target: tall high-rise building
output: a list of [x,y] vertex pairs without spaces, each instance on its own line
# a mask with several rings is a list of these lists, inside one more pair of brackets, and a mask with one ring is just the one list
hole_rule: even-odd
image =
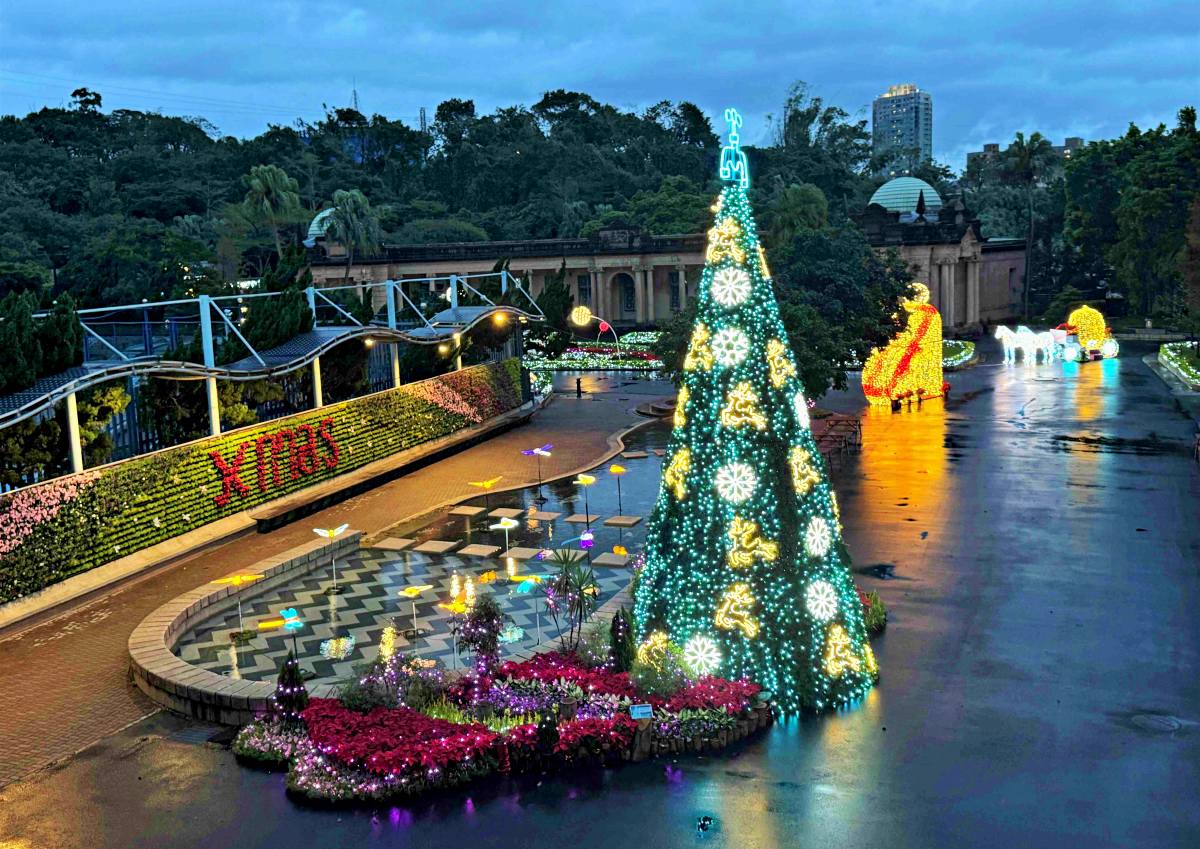
[[872,120],[873,153],[878,154],[888,151],[896,154],[880,173],[890,176],[907,174],[920,163],[932,161],[933,111],[931,95],[912,84],[894,85],[873,101]]

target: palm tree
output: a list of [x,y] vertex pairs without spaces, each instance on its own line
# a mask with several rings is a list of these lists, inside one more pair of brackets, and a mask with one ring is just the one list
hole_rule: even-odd
[[824,195],[818,187],[810,183],[794,184],[778,187],[768,211],[768,235],[770,246],[777,250],[790,244],[800,231],[820,229],[826,224],[828,213],[828,204]]
[[300,203],[297,181],[289,176],[283,169],[273,165],[258,165],[252,167],[249,174],[243,178],[247,186],[244,204],[250,218],[265,219],[273,235],[277,255],[282,258],[282,247],[279,231],[281,225],[293,219],[300,209]]
[[347,253],[347,259],[344,280],[348,280],[349,272],[356,253],[369,254],[379,249],[381,237],[381,231],[376,213],[372,210],[369,200],[357,189],[335,191],[333,198],[334,210],[326,220],[326,238],[344,245]]
[[1022,132],[1017,132],[1013,142],[1004,152],[1002,171],[1006,179],[1025,187],[1027,206],[1027,235],[1025,253],[1023,291],[1025,320],[1029,321],[1029,292],[1031,287],[1030,272],[1034,232],[1033,197],[1034,188],[1047,171],[1052,161],[1053,150],[1050,142],[1038,132],[1032,133],[1027,141]]

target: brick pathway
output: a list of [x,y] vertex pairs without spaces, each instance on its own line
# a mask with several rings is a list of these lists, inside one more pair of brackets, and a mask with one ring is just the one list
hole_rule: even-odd
[[330,527],[345,522],[370,534],[448,503],[480,494],[465,481],[504,474],[503,487],[536,484],[536,468],[519,454],[520,449],[553,442],[553,457],[542,461],[543,478],[551,479],[599,462],[610,451],[609,436],[643,420],[632,413],[633,407],[648,396],[668,394],[666,384],[647,382],[622,386],[615,380],[593,388],[610,390],[578,401],[573,397],[558,398],[532,422],[268,534],[246,536],[192,556],[160,572],[131,581],[98,599],[66,609],[51,619],[0,641],[0,788],[46,764],[68,756],[154,711],[156,707],[128,682],[126,641],[133,628],[157,606],[207,581],[312,539],[312,526]]

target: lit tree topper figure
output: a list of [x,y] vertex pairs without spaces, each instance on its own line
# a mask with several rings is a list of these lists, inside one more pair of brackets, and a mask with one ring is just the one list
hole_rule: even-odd
[[747,196],[749,174],[738,136],[743,122],[734,110],[726,111],[730,137],[721,154],[720,175],[726,183],[716,203],[697,300],[697,316],[684,361],[674,427],[663,466],[663,482],[647,530],[646,562],[635,592],[635,624],[640,640],[661,633],[675,645],[691,647],[696,664],[728,677],[749,677],[771,692],[784,711],[833,708],[862,697],[874,683],[875,669],[824,463],[810,431],[807,402],[775,298]]

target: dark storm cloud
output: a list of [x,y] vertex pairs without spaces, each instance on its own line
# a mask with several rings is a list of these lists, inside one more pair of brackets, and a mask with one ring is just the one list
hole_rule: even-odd
[[1167,121],[1200,91],[1198,2],[1083,3],[865,2],[814,3],[653,2],[623,5],[582,2],[299,3],[214,0],[204,3],[9,3],[0,21],[0,112],[17,113],[66,102],[75,84],[101,90],[106,105],[205,116],[227,133],[250,136],[271,123],[320,117],[322,103],[345,105],[356,83],[364,110],[409,119],[449,97],[473,98],[481,109],[536,101],[547,88],[575,88],[622,107],[640,108],[663,99],[695,101],[715,117],[725,104],[737,104],[746,115],[750,139],[764,137],[767,114],[778,111],[790,82],[803,78],[826,100],[865,117],[872,98],[893,82],[914,82],[934,95],[936,156],[960,168],[965,153],[986,141],[1007,141],[1016,130],[1039,130],[1058,142],[1068,134],[1094,138],[1118,135],[1131,121],[1143,126]]

